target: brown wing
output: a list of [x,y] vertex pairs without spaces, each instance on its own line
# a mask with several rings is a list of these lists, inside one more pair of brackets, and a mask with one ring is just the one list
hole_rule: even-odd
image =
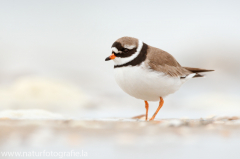
[[155,70],[156,71],[162,72],[173,77],[184,77],[192,73],[192,72],[182,67],[181,66],[172,55],[160,49],[154,47],[148,46],[147,63],[151,69]]
[[196,73],[196,76],[195,74],[194,78],[197,77],[204,77],[204,75],[198,73],[205,72],[210,72],[215,70],[210,70],[198,68],[184,67],[182,68],[185,68],[187,70],[193,72],[191,73]]
[[194,73],[207,72],[213,71],[215,70],[210,70],[197,68],[186,67],[182,67]]

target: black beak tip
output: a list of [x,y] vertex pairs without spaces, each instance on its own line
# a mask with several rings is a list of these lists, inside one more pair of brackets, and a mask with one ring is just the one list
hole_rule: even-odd
[[108,57],[104,60],[107,61],[111,60],[110,57]]

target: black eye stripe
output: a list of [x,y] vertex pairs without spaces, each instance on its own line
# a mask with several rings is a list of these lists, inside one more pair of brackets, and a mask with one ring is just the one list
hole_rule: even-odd
[[122,43],[116,42],[114,42],[112,46],[113,47],[117,48],[120,52],[121,51],[124,49],[121,44]]
[[117,57],[126,58],[124,57],[129,57],[135,53],[136,53],[136,49],[137,51],[136,47],[135,49],[130,50],[126,52],[118,53],[119,54],[114,53],[115,56]]
[[129,57],[136,52],[137,48],[134,48],[130,50],[129,48],[128,51],[124,51],[126,48],[125,48],[121,45],[122,44],[118,42],[114,42],[112,46],[113,47],[117,48],[119,51],[123,51],[120,53],[117,53],[113,52],[116,57],[121,57],[122,58]]
[[139,65],[146,59],[147,55],[148,45],[144,43],[143,44],[142,48],[141,50],[137,57],[134,59],[133,60],[121,65],[115,65],[114,68],[117,68],[129,66],[137,66]]

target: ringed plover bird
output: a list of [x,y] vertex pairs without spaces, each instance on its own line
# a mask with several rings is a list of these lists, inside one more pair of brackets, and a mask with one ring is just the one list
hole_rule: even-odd
[[121,88],[125,92],[130,95],[138,99],[142,99],[145,103],[146,113],[146,121],[148,118],[148,112],[149,106],[148,101],[159,101],[160,99],[159,105],[156,111],[150,120],[154,120],[154,119],[164,103],[163,98],[170,94],[174,93],[180,88],[182,84],[189,80],[193,78],[199,77],[203,77],[202,72],[208,72],[214,70],[200,69],[201,68],[182,67],[171,54],[167,53],[167,52],[152,46],[148,45],[140,40],[132,37],[122,37],[115,41],[111,47],[112,53],[110,56],[105,59],[104,61],[113,60],[114,64],[114,75],[117,83]]

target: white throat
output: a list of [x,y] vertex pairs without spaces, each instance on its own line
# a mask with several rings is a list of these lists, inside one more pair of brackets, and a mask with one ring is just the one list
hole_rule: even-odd
[[[143,44],[144,43],[140,40],[138,40],[138,46],[136,52],[129,57],[122,58],[118,57],[117,57],[113,60],[115,65],[121,65],[131,61],[137,57],[141,51]],[[113,50],[114,49],[114,52],[116,48],[115,48],[115,47],[111,49]]]

